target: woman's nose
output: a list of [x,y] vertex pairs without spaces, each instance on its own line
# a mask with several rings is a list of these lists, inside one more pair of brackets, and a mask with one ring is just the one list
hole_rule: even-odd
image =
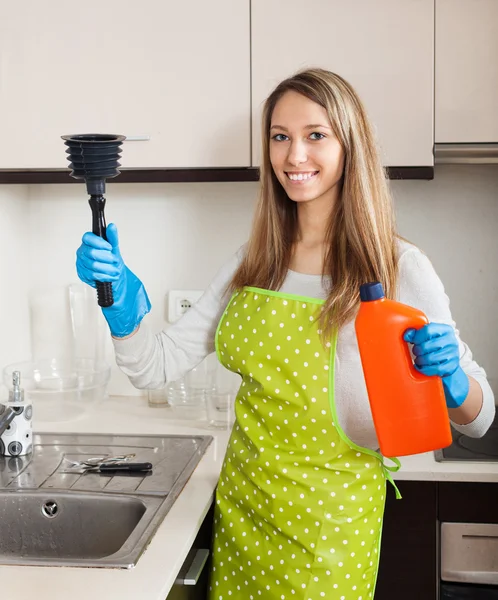
[[287,159],[289,163],[294,166],[297,166],[306,162],[307,160],[307,154],[305,145],[302,141],[298,140],[291,143],[289,147],[289,150]]

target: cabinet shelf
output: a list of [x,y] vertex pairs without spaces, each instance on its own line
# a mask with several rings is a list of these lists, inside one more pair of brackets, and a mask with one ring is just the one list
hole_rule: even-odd
[[[221,182],[244,182],[259,181],[259,169],[252,167],[246,168],[215,168],[153,169],[123,169],[118,177],[111,182],[122,183],[188,183]],[[59,184],[78,183],[78,181],[70,177],[68,168],[58,170],[0,170],[0,184]],[[434,170],[432,166],[425,167],[387,167],[386,169],[389,179],[398,180],[408,179],[421,180],[429,180],[434,178]]]

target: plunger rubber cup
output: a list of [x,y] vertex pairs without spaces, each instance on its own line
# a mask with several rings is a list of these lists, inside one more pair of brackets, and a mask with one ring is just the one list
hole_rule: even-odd
[[[92,212],[92,232],[106,240],[106,226],[104,210],[106,200],[104,196],[106,179],[115,177],[119,174],[121,146],[126,137],[121,135],[105,134],[79,134],[61,136],[65,143],[71,170],[70,176],[76,179],[80,179],[86,182],[87,191],[90,196],[89,202]],[[102,307],[110,307],[113,303],[112,282],[96,282],[98,304]]]

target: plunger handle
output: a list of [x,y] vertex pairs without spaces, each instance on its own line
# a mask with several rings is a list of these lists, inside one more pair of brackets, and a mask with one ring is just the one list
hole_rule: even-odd
[[[93,233],[107,240],[106,233],[106,226],[104,210],[106,201],[104,196],[101,194],[92,194],[90,197],[89,202],[92,212],[92,229]],[[97,295],[99,307],[108,307],[113,305],[113,299],[112,282],[96,282]]]
[[[106,240],[106,226],[104,214],[105,199],[104,195],[106,179],[116,177],[119,173],[121,146],[126,137],[121,135],[109,134],[91,134],[66,135],[62,136],[67,147],[66,153],[70,164],[71,171],[70,177],[86,181],[87,192],[90,196],[89,203],[92,210],[92,232]],[[102,307],[108,307],[113,305],[113,295],[111,282],[96,282],[98,304]]]

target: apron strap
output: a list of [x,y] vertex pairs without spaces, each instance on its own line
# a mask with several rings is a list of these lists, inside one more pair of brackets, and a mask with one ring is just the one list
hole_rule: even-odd
[[394,464],[388,466],[385,462],[386,458],[382,456],[382,467],[386,478],[390,483],[393,487],[395,491],[396,499],[401,499],[402,497],[401,493],[400,493],[398,488],[393,479],[391,473],[396,472],[400,469],[401,465],[399,459],[395,457],[389,458],[386,460],[391,460]]

